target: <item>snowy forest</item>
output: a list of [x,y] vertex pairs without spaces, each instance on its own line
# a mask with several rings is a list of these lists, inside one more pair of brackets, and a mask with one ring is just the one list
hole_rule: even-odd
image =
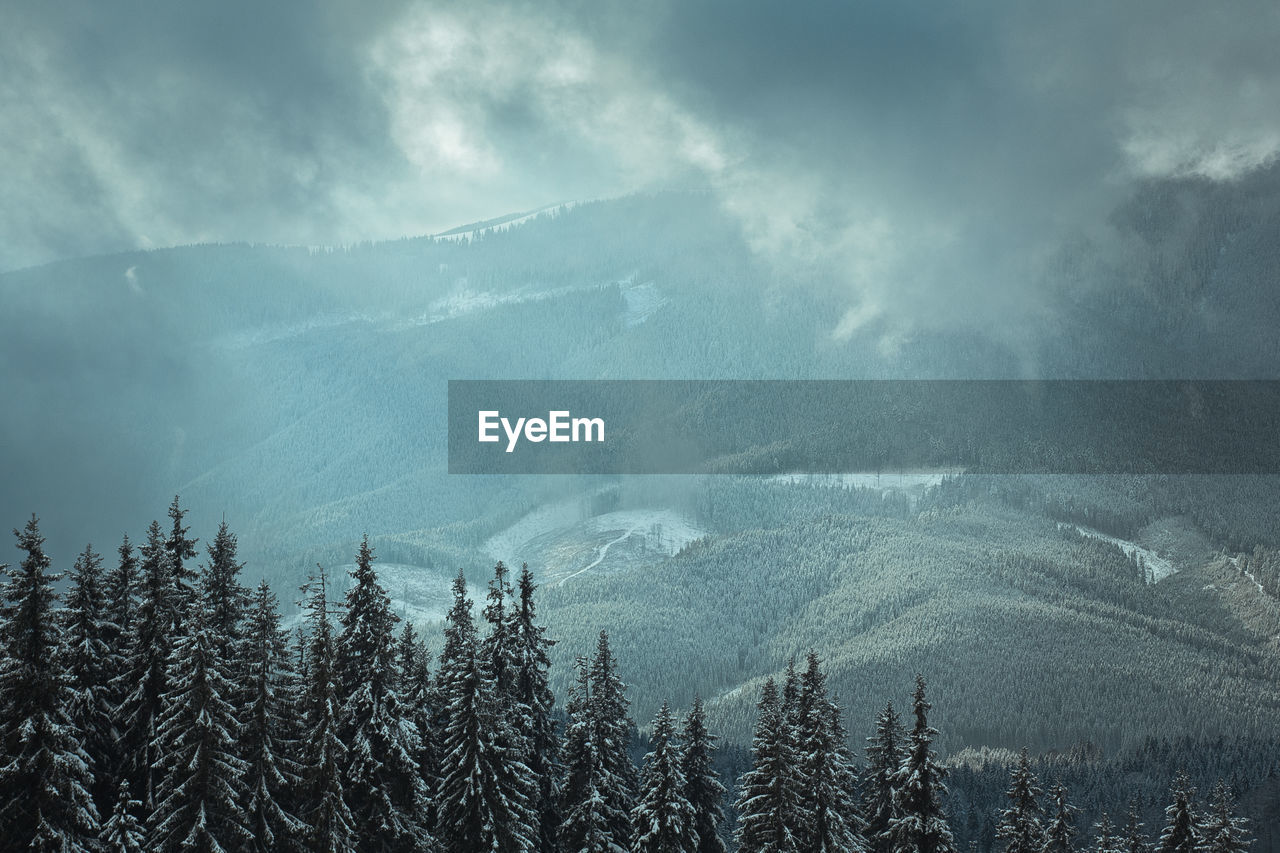
[[[331,579],[321,566],[301,590],[302,620],[291,628],[283,624],[279,600],[265,579],[253,590],[243,584],[236,537],[224,521],[201,557],[175,496],[166,529],[153,520],[139,548],[125,536],[111,565],[87,546],[67,574],[53,571],[36,516],[15,533],[21,561],[5,568],[0,617],[4,757],[0,769],[0,836],[5,851],[441,851],[445,853],[721,853],[948,853],[961,849],[950,819],[949,769],[936,753],[924,677],[918,675],[906,724],[888,703],[856,759],[838,698],[830,696],[818,651],[763,684],[746,771],[726,779],[701,698],[680,718],[665,701],[642,736],[631,718],[623,671],[602,629],[596,647],[577,655],[570,691],[559,705],[549,685],[551,639],[537,620],[534,577],[526,564],[517,579],[497,562],[478,619],[460,571],[436,664],[424,638],[393,611],[366,537],[347,580]],[[1250,848],[1249,822],[1236,814],[1231,788],[1220,779],[1204,807],[1185,773],[1173,780],[1163,826],[1148,836],[1135,802],[1118,802],[1087,828],[1061,780],[1043,790],[1026,749],[1011,768],[992,843],[968,847],[1016,853],[1239,853]]]

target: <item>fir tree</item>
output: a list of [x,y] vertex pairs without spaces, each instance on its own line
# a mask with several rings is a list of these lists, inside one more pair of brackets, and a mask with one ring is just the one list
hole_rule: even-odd
[[495,564],[494,576],[489,582],[483,616],[489,626],[488,634],[480,641],[480,658],[487,671],[497,697],[505,704],[515,694],[514,683],[517,663],[512,628],[507,612],[507,601],[513,597],[514,592],[507,578],[507,568],[501,560]]
[[82,736],[82,742],[89,759],[94,781],[91,791],[100,814],[106,814],[114,804],[115,787],[112,783],[116,734],[113,723],[114,711],[110,685],[113,655],[107,644],[109,629],[105,614],[106,603],[102,585],[102,558],[87,545],[75,562],[65,606],[61,613],[64,630],[65,669],[70,689],[70,704],[67,711],[72,723]]
[[277,600],[265,579],[258,586],[252,602],[245,645],[246,675],[248,679],[249,699],[241,740],[244,758],[248,766],[245,789],[247,797],[245,805],[246,823],[253,837],[249,849],[264,852],[300,848],[304,826],[283,804],[299,784],[300,767],[288,756],[297,746],[285,721],[293,712],[294,698],[288,677],[290,664],[287,634],[281,629]]
[[1125,853],[1150,853],[1151,848],[1144,831],[1144,825],[1140,819],[1138,806],[1136,802],[1130,801],[1124,837],[1119,842],[1120,849]]
[[147,850],[145,833],[136,816],[142,804],[130,796],[127,781],[119,784],[115,805],[109,819],[102,829],[102,853],[143,853]]
[[437,818],[434,794],[439,784],[439,761],[436,725],[436,694],[430,673],[431,654],[425,643],[420,640],[412,625],[406,622],[399,641],[397,655],[402,702],[407,716],[414,722],[419,734],[418,771],[432,796],[423,815],[423,824],[434,834]]
[[1039,853],[1045,846],[1045,834],[1042,822],[1040,800],[1042,791],[1031,768],[1028,750],[1023,747],[1018,764],[1011,773],[1011,783],[1006,795],[1010,803],[1003,813],[996,837],[1004,843],[1005,853]]
[[1099,821],[1095,826],[1095,834],[1094,853],[1122,853],[1123,847],[1122,843],[1123,839],[1116,835],[1108,814],[1104,810]]
[[213,541],[207,549],[209,559],[200,576],[200,591],[207,610],[207,626],[221,646],[220,654],[236,661],[240,655],[239,645],[251,596],[249,590],[238,580],[244,565],[237,561],[237,537],[229,531],[227,523],[223,520]]
[[422,819],[431,796],[419,771],[421,743],[416,725],[401,706],[398,690],[394,630],[397,618],[391,610],[389,598],[377,579],[367,535],[362,541],[352,577],[355,582],[348,591],[338,646],[341,695],[341,728],[348,751],[343,785],[349,808],[357,820],[358,849],[370,853],[423,850],[432,844]]
[[179,496],[175,495],[168,510],[168,516],[171,523],[170,532],[164,543],[167,564],[172,574],[174,594],[174,633],[181,633],[183,623],[196,598],[195,578],[197,573],[187,565],[187,561],[195,557],[196,553],[195,545],[200,540],[186,537],[190,528],[182,524],[187,511],[180,508]]
[[693,827],[698,840],[696,853],[726,853],[725,845],[719,834],[719,829],[724,819],[722,804],[726,791],[713,767],[712,755],[717,739],[707,730],[705,710],[701,698],[695,696],[693,705],[684,721],[681,734],[681,770],[685,779],[685,796],[693,810]]
[[518,584],[519,604],[511,610],[508,632],[513,653],[514,697],[518,709],[516,728],[524,743],[524,761],[530,772],[534,783],[533,806],[539,822],[539,853],[553,853],[556,849],[556,829],[561,819],[557,807],[555,781],[559,771],[559,744],[553,712],[555,698],[549,686],[550,650],[555,641],[545,637],[545,628],[536,623],[536,609],[533,598],[536,587],[527,564],[523,564]]
[[617,663],[611,652],[607,633],[601,630],[596,651],[590,667],[590,681],[591,685],[589,711],[596,765],[597,787],[601,802],[602,815],[610,841],[622,849],[628,849],[631,841],[630,813],[635,804],[637,786],[636,771],[629,754],[628,749],[635,726],[629,715],[626,688],[617,671]]
[[137,608],[138,563],[130,538],[125,535],[117,551],[119,560],[107,573],[104,582],[105,614],[103,641],[108,651],[104,664],[106,671],[108,701],[114,712],[111,724],[111,742],[106,745],[104,754],[99,757],[99,772],[109,778],[113,785],[131,776],[123,748],[127,743],[127,726],[122,714],[133,686],[128,677]]
[[137,603],[138,562],[127,533],[118,549],[118,562],[107,574],[104,585],[104,593],[106,601],[106,621],[109,627],[107,642],[113,652],[123,656],[125,651],[124,644],[133,632]]
[[303,745],[302,787],[306,794],[304,802],[309,806],[303,816],[306,825],[306,849],[315,853],[350,853],[356,849],[354,820],[343,796],[342,769],[346,762],[346,748],[338,736],[338,707],[332,630],[325,572],[323,567],[303,588],[310,642],[307,657],[304,703],[307,737]]
[[438,799],[438,831],[449,853],[522,853],[536,849],[535,820],[529,796],[528,769],[511,749],[510,726],[496,701],[494,688],[480,659],[479,646],[464,578],[460,572],[453,585],[453,604],[446,618],[445,638],[437,681],[446,726],[442,734],[442,774]]
[[162,533],[158,523],[154,520],[149,528],[147,542],[141,549],[141,593],[126,661],[119,682],[118,692],[125,695],[121,709],[124,732],[121,748],[127,766],[122,768],[132,791],[137,791],[146,811],[154,807],[155,771],[159,756],[156,752],[156,727],[167,686],[167,663],[171,647],[172,627],[176,618],[176,601],[173,576],[169,566]]
[[1219,780],[1214,790],[1210,805],[1210,810],[1201,827],[1201,853],[1245,853],[1251,845],[1246,820],[1234,814],[1234,805],[1230,790],[1223,781]]
[[157,728],[159,781],[156,790],[156,806],[148,822],[149,848],[157,851],[203,853],[241,849],[252,840],[240,805],[244,802],[243,782],[248,766],[236,753],[236,736],[241,727],[229,698],[235,690],[226,673],[227,663],[219,657],[213,632],[205,622],[205,607],[195,607],[188,622],[189,630],[174,643],[168,660],[167,690]]
[[6,570],[7,578],[0,595],[0,701],[4,753],[0,773],[0,836],[7,849],[56,852],[91,849],[99,834],[99,814],[90,793],[92,779],[80,733],[66,714],[70,701],[67,679],[59,664],[63,656],[58,621],[53,609],[57,597],[52,586],[60,577],[49,574],[50,559],[45,555],[37,519],[34,515],[22,531],[14,530],[18,547],[25,555],[16,571]]
[[589,661],[580,655],[575,662],[575,681],[569,692],[566,709],[568,720],[564,753],[565,778],[561,791],[560,811],[565,817],[559,833],[560,850],[590,853],[616,853],[622,849],[609,838],[599,791],[590,703]]
[[1172,789],[1173,800],[1166,809],[1166,825],[1155,848],[1159,853],[1194,853],[1200,843],[1200,835],[1193,803],[1194,791],[1186,774],[1181,772],[1176,779]]
[[871,853],[887,853],[891,849],[888,831],[895,816],[894,781],[902,760],[901,747],[904,735],[899,717],[890,702],[877,717],[875,734],[868,739],[866,750],[867,762],[862,777],[862,809],[866,824],[865,832]]
[[794,777],[796,758],[786,731],[787,725],[781,699],[774,681],[770,677],[764,685],[758,705],[758,718],[752,749],[752,768],[739,779],[739,796],[737,804],[739,823],[735,836],[739,853],[802,853],[794,833],[801,793],[797,789]]
[[633,830],[632,853],[693,853],[697,848],[698,836],[694,827],[694,811],[686,796],[686,780],[681,769],[679,751],[674,741],[674,719],[665,700],[654,720],[649,752],[644,758],[638,801],[631,813]]
[[796,735],[799,783],[803,792],[797,817],[796,836],[801,849],[815,853],[856,853],[866,848],[854,802],[855,772],[845,747],[846,733],[841,723],[839,706],[828,698],[825,678],[816,653],[809,652],[806,669],[800,680]]
[[1049,793],[1050,799],[1053,804],[1053,813],[1046,828],[1044,849],[1045,853],[1071,853],[1074,847],[1074,840],[1077,833],[1074,820],[1079,810],[1068,802],[1066,788],[1060,782],[1053,785]]
[[937,762],[932,749],[932,739],[938,732],[927,724],[927,713],[931,706],[925,699],[925,683],[922,676],[918,676],[912,705],[916,722],[908,738],[902,765],[894,781],[897,815],[890,827],[893,849],[899,853],[955,853],[955,844],[941,804],[946,792],[944,783],[945,771]]

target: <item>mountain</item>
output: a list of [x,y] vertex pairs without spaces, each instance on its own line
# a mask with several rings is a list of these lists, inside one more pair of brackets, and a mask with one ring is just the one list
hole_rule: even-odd
[[[1081,241],[1059,251],[1038,327],[1034,353],[982,324],[899,330],[886,348],[889,318],[871,321],[848,340],[834,333],[850,296],[834,274],[753,252],[736,222],[707,195],[661,194],[565,206],[465,226],[445,235],[328,250],[242,245],[193,246],[67,261],[0,275],[1,516],[15,526],[37,511],[60,566],[88,540],[107,551],[127,529],[134,537],[180,493],[195,533],[207,540],[223,516],[238,534],[251,577],[264,573],[280,590],[295,586],[316,563],[347,565],[362,532],[370,533],[401,609],[424,621],[438,616],[446,582],[461,566],[479,594],[495,559],[530,562],[543,582],[544,612],[560,642],[557,673],[606,626],[632,685],[637,716],[646,720],[665,696],[682,706],[702,691],[714,720],[739,742],[746,737],[759,681],[811,647],[820,648],[854,721],[904,692],[916,670],[927,670],[947,699],[937,710],[950,745],[1065,746],[1083,739],[1118,748],[1148,735],[1256,734],[1277,722],[1275,602],[1245,582],[1231,557],[1280,544],[1274,478],[933,478],[883,488],[873,481],[710,478],[468,477],[445,474],[444,408],[448,378],[865,378],[1271,376],[1277,372],[1274,248],[1280,242],[1280,165],[1233,186],[1188,179],[1147,184],[1109,222],[1115,247]],[[1153,585],[1144,552],[1179,569]]]

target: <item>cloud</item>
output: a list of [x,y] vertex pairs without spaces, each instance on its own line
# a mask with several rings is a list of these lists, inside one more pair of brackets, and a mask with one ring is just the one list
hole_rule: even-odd
[[137,0],[120,4],[8,4],[0,30],[0,150],[12,165],[0,209],[0,269],[75,254],[207,240],[332,244],[421,233],[563,200],[599,197],[659,186],[710,187],[763,259],[844,289],[850,310],[830,330],[836,340],[876,327],[890,341],[934,324],[964,320],[1011,328],[1044,309],[1053,261],[1062,244],[1085,236],[1104,246],[1107,215],[1139,180],[1186,176],[1237,182],[1280,154],[1280,10],[1262,1],[1225,8],[1182,0],[1032,5],[1005,0],[975,3],[793,4],[719,0],[693,4],[431,2],[212,4],[178,10]]

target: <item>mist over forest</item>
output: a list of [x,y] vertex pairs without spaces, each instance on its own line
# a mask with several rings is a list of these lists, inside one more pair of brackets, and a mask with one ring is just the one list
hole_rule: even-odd
[[[449,380],[1274,380],[1280,378],[1280,18],[1268,3],[1223,10],[1190,3],[843,5],[482,3],[273,4],[20,6],[0,10],[0,152],[9,165],[0,195],[0,520],[19,547],[0,550],[0,849],[492,851],[983,853],[1270,853],[1280,843],[1280,474],[995,474],[978,464],[737,475],[449,475]],[[1280,424],[1261,402],[1254,422],[1206,425],[1226,437]],[[1116,458],[1115,436],[1095,435],[1084,463]],[[764,432],[794,430],[794,413],[756,414]],[[1150,422],[1139,395],[1112,414],[1122,423]],[[788,448],[782,434],[751,449],[761,460]],[[184,782],[188,748],[213,762]]]

